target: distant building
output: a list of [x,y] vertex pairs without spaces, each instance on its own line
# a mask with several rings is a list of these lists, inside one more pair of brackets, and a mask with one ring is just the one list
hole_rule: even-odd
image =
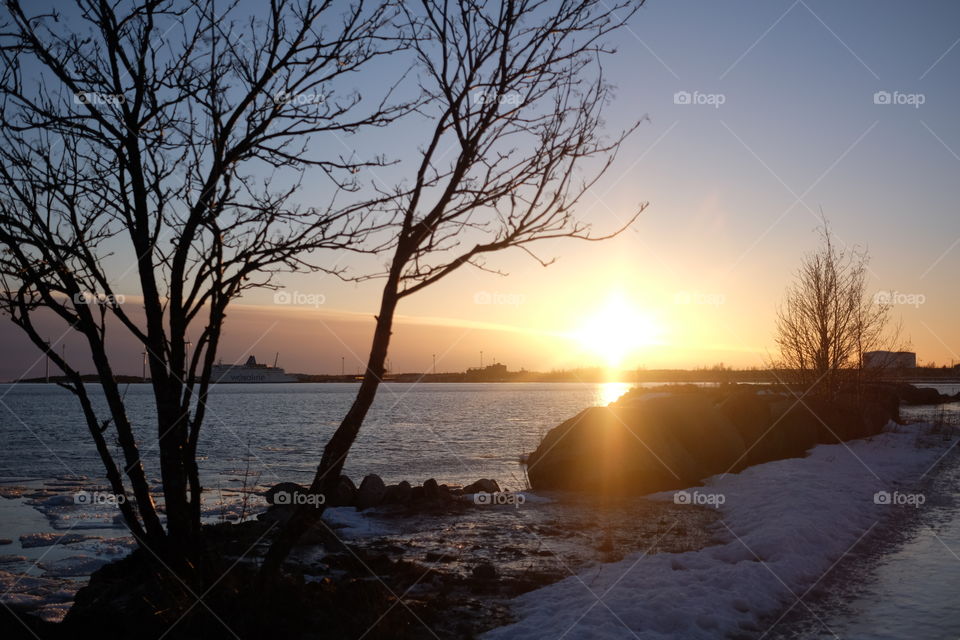
[[864,353],[864,368],[916,368],[916,355],[914,352],[902,351],[872,351]]
[[466,374],[467,378],[476,380],[495,381],[503,381],[508,375],[508,370],[506,365],[499,363],[495,363],[482,368],[468,368]]

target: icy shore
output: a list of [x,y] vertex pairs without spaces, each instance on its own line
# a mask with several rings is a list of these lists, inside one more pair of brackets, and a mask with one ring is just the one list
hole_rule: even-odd
[[716,505],[722,516],[713,528],[718,544],[685,553],[646,555],[643,550],[615,563],[604,564],[516,598],[512,607],[519,621],[484,634],[485,640],[551,638],[715,638],[727,635],[760,636],[766,622],[801,599],[831,567],[895,509],[922,508],[922,494],[912,493],[913,487],[954,442],[923,434],[930,425],[910,425],[864,440],[814,447],[807,458],[781,460],[753,467],[738,474],[713,476],[701,487],[651,496],[657,499]]

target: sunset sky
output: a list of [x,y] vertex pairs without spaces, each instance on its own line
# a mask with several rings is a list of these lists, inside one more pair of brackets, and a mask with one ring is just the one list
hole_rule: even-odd
[[[583,201],[578,213],[599,231],[615,228],[643,201],[651,204],[629,231],[606,243],[554,242],[535,247],[539,256],[558,260],[546,269],[518,250],[492,256],[488,266],[510,273],[507,277],[466,269],[401,303],[390,358],[392,371],[428,371],[435,353],[440,371],[452,371],[498,360],[512,369],[542,370],[595,365],[626,367],[762,366],[772,350],[774,311],[803,254],[817,247],[818,212],[821,206],[840,242],[870,249],[870,290],[893,293],[894,312],[920,362],[959,363],[960,187],[960,7],[957,3],[873,1],[718,2],[650,0],[614,40],[619,52],[605,61],[606,77],[619,88],[606,116],[611,133],[645,115],[650,116],[627,141],[610,171]],[[283,292],[260,291],[244,296],[228,315],[222,361],[242,361],[250,353],[269,363],[279,351],[281,366],[292,372],[339,373],[342,357],[351,372],[366,358],[380,282],[349,283],[315,273],[282,277]],[[42,359],[9,323],[0,333],[0,380],[44,373]],[[140,349],[121,340],[114,345],[122,373],[140,373]],[[418,143],[415,126],[380,151],[397,159]],[[329,259],[359,272],[370,265],[347,253]],[[324,183],[307,179],[302,201],[324,197]],[[81,353],[81,342],[67,336],[67,353]],[[115,256],[118,274],[130,256]],[[358,90],[375,90],[368,76]],[[368,180],[391,180],[387,171]],[[52,339],[63,332],[51,325]]]

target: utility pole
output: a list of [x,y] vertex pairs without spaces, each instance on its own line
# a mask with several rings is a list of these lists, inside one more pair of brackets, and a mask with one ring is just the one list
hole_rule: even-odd
[[341,376],[345,376],[345,357],[341,356]]
[[433,373],[435,374],[437,373],[436,368],[436,354],[433,354]]
[[481,349],[480,354],[480,367],[482,370],[483,366],[483,352]]

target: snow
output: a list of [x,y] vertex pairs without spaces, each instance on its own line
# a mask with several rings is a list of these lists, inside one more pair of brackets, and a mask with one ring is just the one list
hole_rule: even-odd
[[38,565],[44,572],[44,577],[79,577],[88,576],[112,560],[108,558],[98,557],[94,557],[86,555],[77,555],[49,562],[41,561]]
[[23,549],[45,546],[49,546],[59,544],[70,544],[89,539],[91,537],[80,534],[58,533],[36,533],[21,535],[19,540]]
[[[938,442],[935,446],[920,446],[922,425],[913,425],[864,440],[814,447],[807,458],[781,460],[749,468],[738,474],[713,476],[703,486],[686,489],[687,493],[718,497],[721,518],[714,532],[718,543],[699,550],[678,554],[632,554],[621,561],[592,568],[557,583],[519,596],[512,603],[518,622],[486,633],[485,640],[551,638],[636,638],[647,640],[674,638],[713,638],[732,635],[759,635],[766,628],[764,623],[795,602],[892,509],[916,508],[908,505],[878,504],[874,496],[878,491],[906,493],[951,443]],[[649,496],[661,500],[674,500],[674,491]]]
[[346,507],[333,507],[325,509],[322,518],[331,528],[335,530],[338,536],[345,539],[358,538],[364,538],[388,534],[391,530],[382,522],[370,517],[366,514],[358,511],[354,507],[348,506]]
[[44,619],[53,622],[60,621],[68,610],[78,585],[69,580],[30,576],[0,570],[0,603],[8,607],[18,607],[27,608]]

